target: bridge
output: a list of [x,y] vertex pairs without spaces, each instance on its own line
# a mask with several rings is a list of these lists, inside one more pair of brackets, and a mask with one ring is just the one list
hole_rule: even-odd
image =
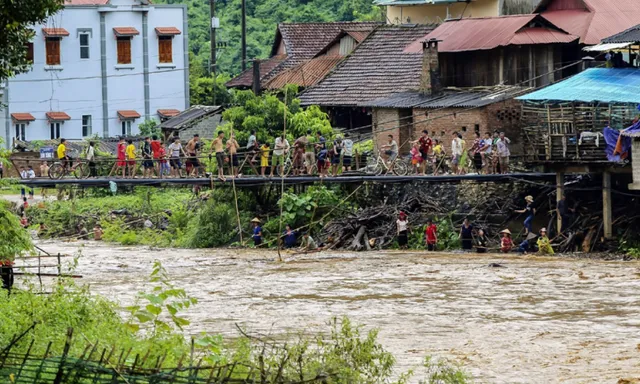
[[161,187],[176,185],[231,186],[235,183],[235,187],[252,187],[262,185],[276,184],[295,185],[320,183],[327,184],[349,184],[371,182],[386,184],[421,182],[454,183],[463,181],[486,182],[536,181],[555,182],[556,173],[521,173],[480,175],[476,174],[454,175],[430,175],[422,176],[416,175],[406,176],[384,175],[371,175],[355,173],[333,177],[303,176],[269,177],[245,176],[233,179],[229,176],[224,181],[217,178],[204,177],[200,178],[138,178],[134,179],[122,178],[100,178],[78,179],[74,178],[52,179],[46,178],[22,179],[20,183],[26,186],[49,188],[60,186],[93,187],[109,187],[111,181],[120,186],[138,186]]

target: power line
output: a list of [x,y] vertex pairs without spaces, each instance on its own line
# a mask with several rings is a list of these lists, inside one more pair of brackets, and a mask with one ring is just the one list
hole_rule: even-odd
[[[78,80],[99,79],[104,77],[101,75],[94,76],[78,77],[60,78],[55,79],[61,81]],[[149,71],[146,73],[152,74],[156,74],[172,72],[179,72],[187,70],[188,68],[172,68],[154,71]],[[20,83],[43,82],[47,82],[52,81],[52,78],[43,79],[19,80],[9,80],[9,83]],[[130,73],[108,75],[104,76],[108,78],[134,76],[142,75],[146,72],[136,72]]]

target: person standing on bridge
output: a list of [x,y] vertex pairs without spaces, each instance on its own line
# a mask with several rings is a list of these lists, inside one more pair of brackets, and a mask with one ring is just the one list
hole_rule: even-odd
[[384,158],[387,167],[390,167],[391,163],[393,163],[398,155],[398,144],[394,139],[393,135],[389,134],[388,137],[388,143],[380,147],[381,152],[382,151]]
[[224,148],[224,132],[219,130],[217,138],[212,141],[210,149],[210,159],[211,157],[211,152],[215,151],[216,160],[218,173],[218,178],[223,181],[225,181],[224,172],[225,153]]
[[247,155],[249,160],[249,164],[256,176],[259,174],[256,166],[256,162],[259,157],[260,159],[260,146],[256,136],[256,131],[252,130],[247,142],[246,149],[249,153]]
[[232,172],[231,171],[232,177],[239,177],[240,173],[239,172],[239,166],[238,155],[237,153],[239,148],[239,144],[235,138],[235,134],[231,133],[230,137],[226,143],[226,149],[228,150],[229,154],[230,163]]
[[499,163],[500,169],[502,174],[505,174],[509,172],[509,161],[510,153],[509,146],[511,142],[506,136],[505,138],[505,132],[500,132],[499,137],[497,144],[497,150],[499,159]]
[[109,175],[110,178],[114,172],[117,176],[122,169],[122,178],[125,178],[126,168],[126,143],[124,137],[121,137],[118,143],[116,151],[116,156],[117,160],[114,165]]
[[186,171],[189,176],[194,176],[199,177],[200,162],[198,158],[199,138],[199,134],[194,134],[192,139],[188,142],[186,146],[186,150],[188,157],[188,161],[192,169]]
[[170,156],[171,173],[171,177],[182,177],[182,171],[181,173],[182,164],[180,158],[181,154],[185,155],[182,145],[180,141],[179,137],[174,136],[173,141],[168,148]]
[[430,138],[427,130],[423,130],[422,135],[415,143],[419,144],[419,149],[421,154],[422,162],[421,161],[420,175],[426,175],[426,164],[428,160],[430,153],[432,149],[433,143],[432,139]]
[[162,178],[160,155],[160,149],[162,148],[162,144],[159,139],[157,135],[152,135],[152,139],[150,144],[152,153],[154,168],[156,174],[160,178]]
[[338,138],[334,141],[331,158],[332,176],[336,177],[338,173],[338,169],[340,166],[341,156],[343,149],[343,143],[341,137],[336,137]]
[[462,142],[457,132],[452,132],[451,153],[451,157],[452,173],[455,175],[459,173],[459,167],[463,151]]
[[154,170],[153,156],[151,144],[151,138],[145,136],[142,150],[143,160],[143,178],[150,178],[153,176]]
[[345,133],[343,141],[343,154],[342,159],[343,171],[351,171],[351,167],[353,154],[353,147],[354,143],[350,138],[349,133]]
[[126,148],[127,161],[129,172],[129,178],[136,178],[137,171],[136,154],[136,149],[132,139],[128,139],[127,142],[128,144]]
[[94,141],[90,141],[87,149],[86,158],[88,162],[90,173],[90,177],[97,177],[97,173],[95,159],[95,143]]
[[475,132],[475,138],[470,151],[472,155],[474,167],[477,173],[478,174],[482,174],[483,162],[482,150],[484,147],[484,141],[481,137],[480,132]]
[[270,177],[273,177],[275,168],[278,167],[278,172],[281,177],[285,177],[285,170],[284,166],[285,162],[285,158],[288,154],[290,149],[289,143],[283,133],[275,139]]
[[270,147],[269,143],[267,142],[266,142],[261,146],[260,151],[260,156],[261,176],[265,178],[265,173],[267,168],[269,167]]
[[300,175],[304,173],[305,165],[305,152],[308,145],[308,140],[307,135],[302,135],[294,141],[293,148],[294,146],[294,152],[292,164],[293,164],[293,175]]

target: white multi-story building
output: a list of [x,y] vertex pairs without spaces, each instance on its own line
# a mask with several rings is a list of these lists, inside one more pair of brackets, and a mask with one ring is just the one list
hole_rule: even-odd
[[8,146],[16,138],[20,140],[39,140],[63,138],[76,139],[97,135],[103,137],[137,134],[139,123],[152,119],[158,120],[175,114],[189,107],[187,16],[186,6],[181,4],[169,5],[152,4],[147,0],[66,0],[64,9],[48,19],[45,24],[34,26],[35,36],[27,52],[33,63],[31,70],[8,80],[2,90],[2,104],[0,112],[0,130]]

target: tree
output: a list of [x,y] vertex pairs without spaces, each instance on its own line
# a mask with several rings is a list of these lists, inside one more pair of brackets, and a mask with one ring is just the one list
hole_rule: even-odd
[[139,128],[140,135],[148,137],[154,136],[155,135],[159,137],[161,136],[161,129],[156,120],[149,119],[142,123],[138,125],[138,130]]
[[19,220],[14,214],[10,212],[5,202],[0,202],[0,262],[5,261],[13,261],[15,256],[31,250],[33,247],[31,239],[27,231],[21,227]]
[[44,22],[48,17],[54,14],[62,8],[63,0],[0,0],[0,81],[16,75],[16,74],[28,71],[32,63],[27,58],[27,45],[34,36],[33,25]]
[[[220,105],[227,106],[231,101],[231,95],[225,86],[225,83],[231,79],[227,74],[220,74],[216,76],[214,87],[214,79],[209,76],[206,77],[192,78],[190,82],[190,97],[191,105],[207,105],[211,106],[216,105]],[[215,103],[214,100],[214,91],[215,93]]]

